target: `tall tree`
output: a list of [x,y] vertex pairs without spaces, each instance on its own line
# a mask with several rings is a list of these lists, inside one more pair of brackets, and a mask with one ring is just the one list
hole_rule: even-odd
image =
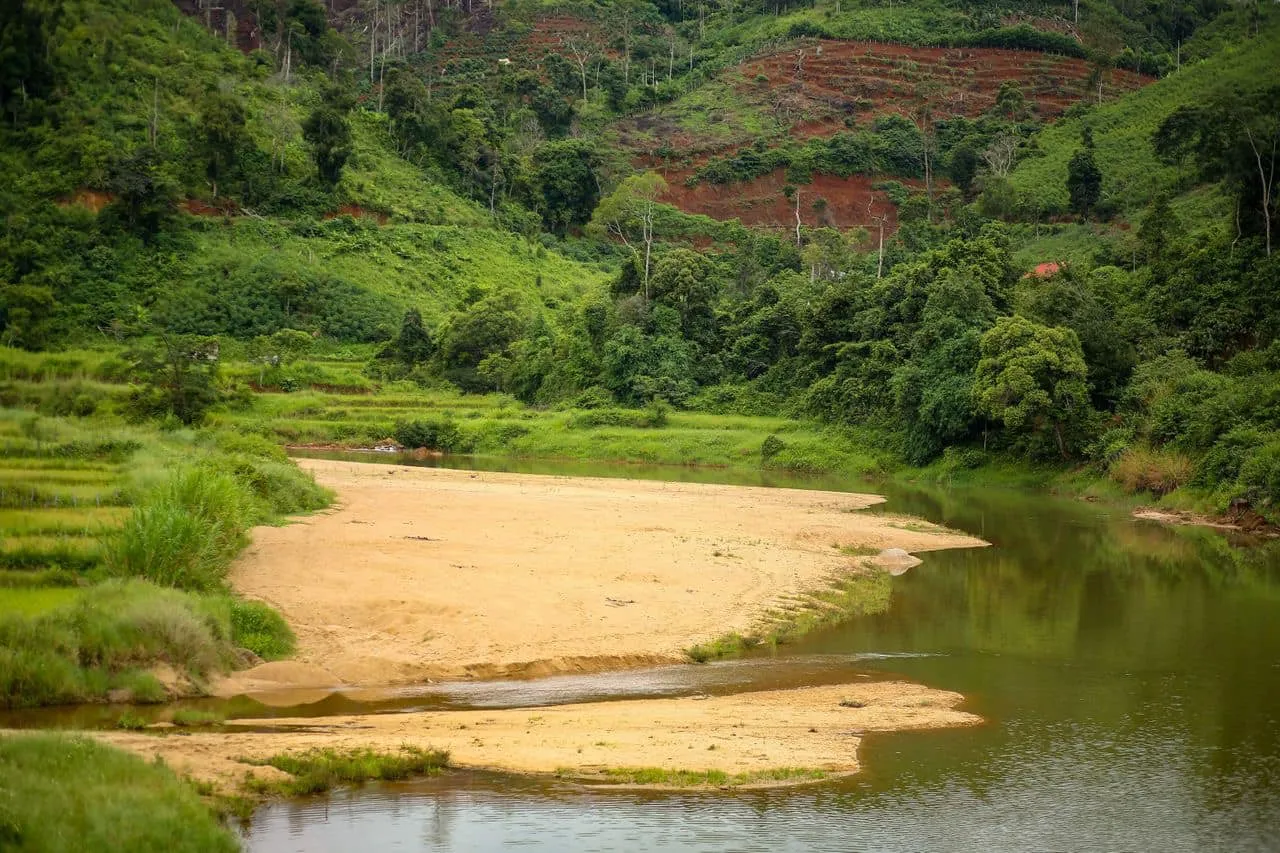
[[1070,329],[1044,327],[1018,315],[1000,318],[981,338],[981,357],[976,370],[975,393],[979,411],[1004,426],[1014,438],[1028,440],[1032,454],[1043,454],[1049,436],[1061,458],[1069,458],[1072,432],[1084,422],[1090,411],[1086,364],[1077,335]]
[[1066,183],[1069,195],[1071,210],[1079,215],[1086,220],[1101,198],[1102,182],[1102,175],[1094,156],[1094,144],[1091,131],[1087,126],[1082,133],[1082,147],[1074,154],[1069,162]]
[[303,124],[303,136],[312,147],[321,183],[332,190],[341,178],[341,173],[350,155],[350,132],[346,112],[336,98],[330,97],[315,110]]
[[657,200],[668,189],[665,180],[654,171],[628,177],[609,195],[602,200],[594,213],[589,227],[597,234],[617,238],[632,252],[641,268],[645,300],[650,298],[649,286],[652,267],[652,251]]

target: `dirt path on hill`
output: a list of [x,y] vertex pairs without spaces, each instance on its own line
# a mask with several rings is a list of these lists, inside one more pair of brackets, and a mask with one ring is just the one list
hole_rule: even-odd
[[[619,701],[535,708],[236,721],[226,733],[198,732],[176,736],[123,732],[93,732],[91,736],[150,758],[158,756],[175,769],[233,792],[248,771],[267,780],[284,776],[271,767],[251,767],[240,761],[313,748],[369,748],[392,752],[404,745],[450,750],[452,766],[538,773],[563,772],[589,781],[611,768],[646,768],[752,774],[793,767],[844,775],[858,770],[857,750],[864,732],[976,725],[980,718],[955,709],[963,698],[958,694],[900,682],[861,683],[711,697]],[[242,731],[240,727],[285,726],[289,731]],[[780,780],[764,777],[756,784],[777,785]]]
[[269,602],[280,610],[299,636],[297,660],[240,672],[217,687],[222,695],[279,687],[389,684],[438,679],[535,675],[610,669],[680,660],[684,648],[735,631],[747,631],[774,605],[825,585],[833,576],[864,569],[834,546],[920,551],[985,544],[976,539],[907,519],[856,512],[883,500],[875,495],[646,481],[518,475],[305,459],[298,462],[339,495],[337,509],[285,526],[253,530],[253,545],[232,569],[231,582],[243,594]]

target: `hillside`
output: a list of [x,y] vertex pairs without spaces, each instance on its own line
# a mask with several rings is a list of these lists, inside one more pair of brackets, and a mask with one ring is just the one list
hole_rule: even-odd
[[[0,197],[7,227],[0,243],[0,343],[35,351],[90,344],[110,351],[98,380],[132,382],[105,395],[104,409],[129,418],[167,413],[190,423],[254,409],[245,394],[305,387],[373,395],[390,388],[509,393],[526,404],[604,410],[582,422],[666,424],[666,408],[808,417],[874,437],[879,453],[917,464],[969,467],[1002,455],[1091,468],[1134,490],[1268,509],[1276,494],[1277,203],[1263,154],[1280,136],[1274,69],[1280,13],[1212,1],[1180,12],[1108,1],[1010,0],[999,9],[951,0],[705,8],[632,1],[463,5],[235,1],[217,10],[184,2],[86,0],[75,10],[23,0],[1,37]],[[404,433],[434,446],[516,447],[514,426],[488,443],[456,444],[462,431],[435,421]],[[192,391],[157,365],[210,365]],[[51,406],[38,380],[9,394],[22,405]],[[787,457],[781,438],[761,460]],[[618,414],[617,406],[648,406],[648,414]]]

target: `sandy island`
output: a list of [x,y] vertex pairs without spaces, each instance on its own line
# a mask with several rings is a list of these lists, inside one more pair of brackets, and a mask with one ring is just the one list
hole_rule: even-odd
[[298,462],[338,495],[338,509],[284,527],[255,528],[252,545],[232,570],[231,583],[244,595],[265,600],[280,610],[298,635],[297,664],[245,671],[219,687],[219,693],[244,692],[245,687],[391,684],[474,677],[485,678],[588,671],[681,661],[686,648],[733,631],[747,631],[769,610],[825,585],[840,574],[861,570],[857,559],[842,554],[836,546],[894,547],[913,552],[986,544],[979,540],[906,518],[856,512],[884,500],[872,495],[698,484],[488,473],[305,459]]
[[[956,709],[962,695],[901,682],[865,682],[779,691],[764,691],[717,697],[647,699],[532,708],[236,721],[227,733],[194,733],[178,736],[120,732],[98,733],[100,739],[147,756],[158,755],[175,769],[231,790],[248,772],[267,779],[281,775],[271,767],[250,767],[238,758],[262,759],[276,753],[314,748],[371,748],[393,752],[404,744],[450,751],[452,766],[536,773],[563,772],[588,782],[608,768],[651,768],[751,774],[782,768],[816,769],[833,776],[858,770],[857,750],[863,733],[971,725],[981,722],[980,718]],[[283,727],[281,731],[237,731],[243,727]]]
[[[302,459],[299,464],[338,494],[338,508],[283,527],[256,528],[252,546],[233,568],[231,582],[244,595],[268,601],[282,612],[299,636],[297,660],[267,664],[236,674],[217,686],[221,694],[315,688],[592,671],[684,660],[683,649],[734,631],[750,631],[771,609],[792,604],[844,574],[872,569],[839,550],[900,548],[910,552],[984,545],[982,541],[904,517],[858,512],[883,500],[877,496],[816,491],[474,472]],[[861,732],[974,724],[979,718],[957,710],[962,696],[913,684],[867,682],[730,696],[619,701],[533,709],[418,713],[236,722],[227,731],[172,737],[110,732],[96,736],[146,755],[157,755],[197,777],[228,784],[250,769],[235,759],[319,746],[395,748],[404,743],[450,750],[456,765],[526,772],[591,772],[607,767],[653,767],[750,773],[780,767],[801,767],[839,773],[855,771]]]

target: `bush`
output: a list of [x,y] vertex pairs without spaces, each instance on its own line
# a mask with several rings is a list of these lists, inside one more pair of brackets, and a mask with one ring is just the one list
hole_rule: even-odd
[[245,600],[233,600],[230,605],[231,639],[236,646],[247,649],[265,660],[277,660],[289,656],[295,649],[296,637],[281,615],[265,602]]
[[53,734],[21,735],[0,738],[0,848],[29,851],[90,850],[116,850],[140,853],[233,853],[240,847],[230,832],[224,828],[191,788],[160,762],[152,763],[86,738]]
[[776,435],[770,435],[763,442],[760,450],[762,461],[767,463],[781,452],[786,449],[786,444]]
[[451,417],[398,422],[395,426],[393,434],[397,442],[406,448],[422,448],[446,452],[468,452],[474,448],[474,441],[462,431]]
[[160,585],[186,589],[211,590],[221,585],[231,561],[247,541],[244,534],[253,515],[242,486],[231,476],[201,466],[178,471],[165,483],[144,498],[118,532],[107,541],[106,566],[109,573],[118,577],[142,577]]
[[1245,459],[1240,468],[1238,484],[1243,497],[1256,507],[1263,508],[1272,508],[1280,506],[1280,441],[1274,441],[1258,448]]
[[1109,472],[1112,479],[1121,485],[1130,493],[1148,491],[1158,497],[1168,493],[1190,481],[1194,468],[1190,459],[1184,455],[1170,451],[1157,451],[1139,448],[1130,448],[1123,453],[1111,464]]
[[109,581],[84,591],[73,605],[32,618],[10,615],[0,621],[0,707],[21,707],[89,701],[104,698],[109,690],[123,687],[137,701],[156,701],[161,698],[158,681],[137,671],[164,662],[196,679],[223,669],[231,659],[230,626],[226,608],[195,596],[135,580]]

